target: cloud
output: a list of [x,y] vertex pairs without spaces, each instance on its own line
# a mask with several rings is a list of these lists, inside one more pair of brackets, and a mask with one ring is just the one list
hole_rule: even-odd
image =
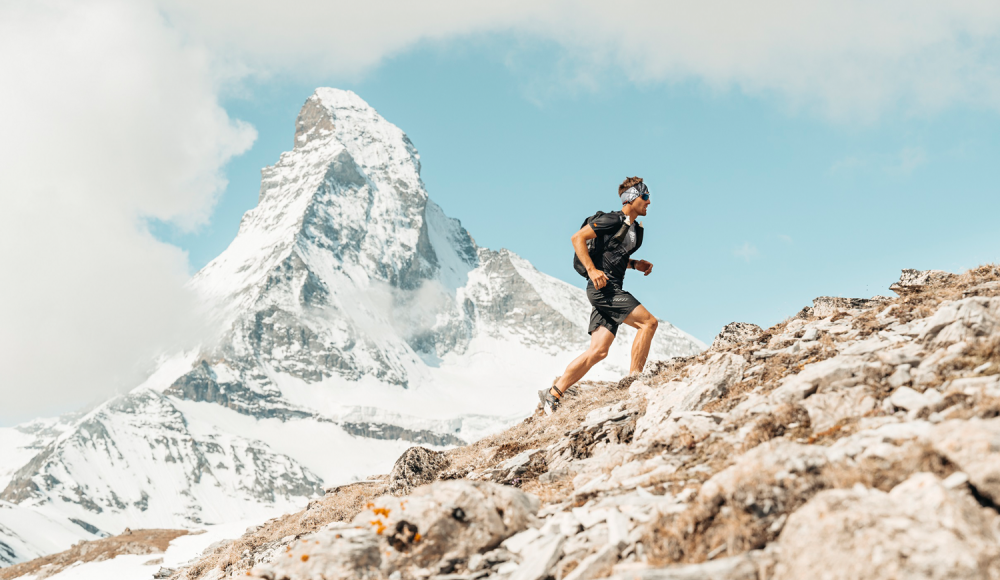
[[[66,408],[135,383],[152,354],[192,340],[199,332],[193,299],[184,289],[189,264],[183,252],[152,237],[142,224],[152,218],[191,228],[206,221],[224,183],[220,169],[254,141],[253,129],[229,118],[217,98],[251,76],[292,75],[302,79],[325,79],[332,75],[359,75],[419,43],[448,43],[497,35],[517,39],[510,51],[527,50],[539,41],[559,47],[556,81],[594,89],[606,78],[626,78],[639,85],[693,81],[718,90],[777,97],[787,104],[835,119],[867,121],[896,106],[922,113],[962,104],[1000,109],[1000,69],[994,66],[1000,45],[1000,3],[974,0],[939,3],[898,0],[787,0],[682,2],[678,0],[468,2],[461,0],[334,2],[323,0],[208,2],[192,0],[8,0],[0,4],[0,230],[0,300],[7,310],[0,331],[0,377],[4,401],[0,418],[29,415],[56,400]],[[913,154],[898,159],[899,171],[911,171],[925,159]],[[749,261],[759,254],[748,242],[733,253]],[[527,67],[516,55],[509,59],[515,69]]]
[[0,332],[0,383],[3,389],[0,423],[58,407],[67,410],[136,384],[155,353],[194,341],[200,331],[195,302],[183,287],[189,277],[187,256],[175,247],[157,241],[143,226],[150,217],[190,227],[204,222],[225,183],[219,169],[231,157],[247,149],[256,135],[251,128],[231,120],[218,104],[216,74],[205,51],[188,44],[166,25],[153,5],[129,0],[14,0],[0,4],[0,155],[4,168],[0,175],[0,301],[5,310]]
[[794,243],[794,241],[792,237],[786,234],[777,234],[777,237],[784,243],[789,245]]
[[253,69],[358,74],[419,42],[437,42],[499,32],[554,42],[566,51],[563,60],[579,70],[575,73],[564,72],[558,76],[594,85],[596,76],[614,71],[639,84],[693,80],[721,90],[735,88],[751,94],[776,95],[795,107],[814,109],[829,117],[850,121],[874,119],[885,110],[899,106],[916,111],[933,111],[959,103],[1000,109],[1000,71],[994,65],[1000,53],[1000,3],[984,0],[960,0],[945,3],[898,0],[762,0],[750,3],[739,0],[682,1],[678,0],[639,0],[611,3],[594,0],[541,2],[524,0],[491,3],[439,0],[416,3],[399,0],[376,0],[353,3],[301,0],[277,3],[266,0],[245,0],[239,3],[190,0],[157,0],[172,22],[220,53]]
[[734,248],[733,255],[739,258],[741,258],[748,263],[753,260],[759,258],[759,252],[756,246],[748,242],[744,242],[741,246]]

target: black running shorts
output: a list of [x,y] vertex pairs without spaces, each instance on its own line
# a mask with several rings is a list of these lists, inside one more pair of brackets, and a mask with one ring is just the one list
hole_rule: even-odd
[[593,307],[587,334],[591,334],[600,326],[607,328],[612,334],[616,334],[619,326],[640,303],[633,295],[621,289],[621,287],[610,281],[599,291],[594,287],[592,282],[588,284],[586,292],[589,300]]

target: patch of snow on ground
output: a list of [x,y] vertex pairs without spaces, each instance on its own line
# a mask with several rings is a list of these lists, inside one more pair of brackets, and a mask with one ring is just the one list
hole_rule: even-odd
[[[133,555],[122,555],[106,561],[84,563],[67,569],[50,577],[51,580],[148,580],[162,567],[174,569],[186,564],[199,557],[206,548],[219,541],[236,539],[241,536],[248,527],[261,521],[242,521],[206,527],[204,533],[182,536],[172,541],[164,554]],[[150,564],[148,563],[162,558],[162,563]],[[22,580],[34,580],[35,576],[26,576]]]

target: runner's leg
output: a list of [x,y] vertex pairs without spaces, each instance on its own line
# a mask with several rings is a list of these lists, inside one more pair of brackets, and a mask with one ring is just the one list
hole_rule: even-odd
[[636,374],[641,373],[645,365],[653,336],[656,331],[658,324],[657,318],[650,314],[644,306],[639,305],[625,318],[624,323],[638,330],[631,352],[630,374]]
[[591,343],[589,348],[582,354],[570,363],[563,374],[555,384],[556,388],[563,392],[582,378],[595,365],[606,357],[609,349],[614,340],[615,335],[605,327],[599,326],[591,335]]

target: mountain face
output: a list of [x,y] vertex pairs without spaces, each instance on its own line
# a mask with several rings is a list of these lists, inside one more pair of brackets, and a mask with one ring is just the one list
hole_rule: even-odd
[[[533,411],[535,390],[545,387],[588,342],[586,331],[590,308],[582,290],[543,274],[513,252],[480,248],[465,229],[430,200],[420,177],[420,156],[407,136],[352,92],[320,88],[305,102],[296,124],[294,148],[263,172],[258,206],[245,214],[237,236],[227,250],[192,278],[191,285],[204,299],[222,337],[197,351],[166,357],[145,384],[52,432],[38,453],[20,452],[17,466],[5,465],[9,479],[0,501],[0,542],[5,536],[3,514],[29,512],[82,539],[131,527],[182,527],[285,512],[321,491],[323,485],[349,481],[384,471],[412,442],[435,446],[457,445],[497,430]],[[706,346],[664,321],[653,343],[650,360],[696,354]],[[617,377],[626,372],[633,330],[624,327],[607,361],[593,371],[595,377]],[[35,555],[23,546],[0,563]]]

